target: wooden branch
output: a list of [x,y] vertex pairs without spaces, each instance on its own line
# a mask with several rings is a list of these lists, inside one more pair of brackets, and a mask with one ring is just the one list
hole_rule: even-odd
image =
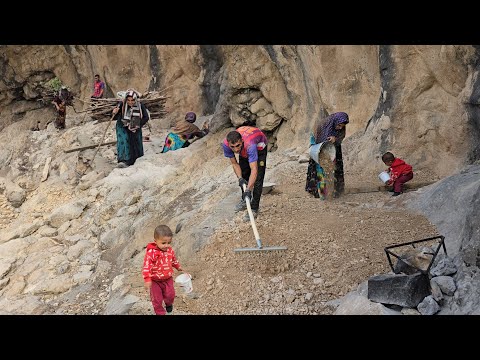
[[68,153],[72,152],[79,151],[87,149],[91,149],[96,147],[99,146],[110,145],[115,144],[117,143],[116,139],[115,141],[112,141],[101,144],[97,144],[86,146],[69,149],[68,150],[64,150],[64,153]]

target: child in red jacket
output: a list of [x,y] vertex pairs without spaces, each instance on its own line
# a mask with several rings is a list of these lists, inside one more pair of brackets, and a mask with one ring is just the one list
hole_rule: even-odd
[[403,159],[397,158],[390,152],[386,152],[382,157],[382,161],[390,168],[386,171],[390,174],[390,180],[385,184],[389,185],[393,185],[394,192],[392,196],[397,196],[401,194],[403,189],[403,184],[409,181],[413,178],[413,170],[411,165],[407,164]]
[[[176,257],[171,245],[173,234],[170,228],[165,225],[158,225],[154,232],[154,242],[149,243],[146,248],[146,253],[144,258],[142,275],[144,279],[145,287],[150,293],[151,301],[156,315],[161,315],[170,314],[173,310],[173,304],[175,296],[175,291],[173,281],[173,267],[179,271],[183,271]],[[162,306],[165,301],[165,308]]]

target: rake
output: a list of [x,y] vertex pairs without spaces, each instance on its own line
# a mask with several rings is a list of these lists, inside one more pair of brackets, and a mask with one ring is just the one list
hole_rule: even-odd
[[[234,252],[253,252],[274,251],[280,251],[287,250],[287,247],[279,246],[263,247],[258,231],[255,224],[254,217],[251,209],[250,200],[247,196],[245,199],[250,220],[250,221],[256,241],[258,247],[246,248],[240,248],[234,249]],[[243,190],[246,191],[246,185],[243,185]]]

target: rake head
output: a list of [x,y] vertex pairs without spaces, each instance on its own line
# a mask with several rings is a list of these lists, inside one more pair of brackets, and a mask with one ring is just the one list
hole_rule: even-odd
[[275,246],[271,247],[260,247],[244,248],[240,248],[234,249],[234,252],[238,253],[239,252],[259,252],[278,251],[282,251],[287,250],[287,247],[279,246]]
[[[272,251],[270,252],[283,251],[288,249],[282,246],[264,247],[261,241],[260,236],[256,227],[253,213],[251,209],[250,198],[246,197],[245,200],[252,229],[254,233],[257,244],[257,247],[247,248],[240,248],[234,249],[234,252],[247,252],[254,253],[263,252],[267,252]],[[246,191],[246,186],[247,185],[243,184],[243,191]]]

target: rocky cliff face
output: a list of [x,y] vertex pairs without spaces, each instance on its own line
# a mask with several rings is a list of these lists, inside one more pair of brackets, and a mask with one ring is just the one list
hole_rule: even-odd
[[1,46],[0,51],[0,68],[3,76],[0,82],[0,128],[23,119],[26,124],[43,115],[45,111],[35,99],[31,84],[56,76],[78,94],[79,101],[75,103],[76,111],[81,110],[92,91],[93,74],[99,73],[107,85],[107,96],[113,96],[117,91],[132,87],[141,90],[164,89],[168,96],[169,120],[181,116],[189,109],[203,115],[214,115],[212,131],[250,120],[269,133],[274,148],[307,147],[308,134],[315,120],[324,113],[343,111],[349,113],[351,121],[346,133],[351,139],[345,143],[353,154],[345,159],[349,165],[372,169],[378,166],[381,154],[388,150],[410,162],[417,169],[429,171],[440,179],[480,157],[480,148],[476,141],[480,133],[478,106],[480,91],[476,89],[478,70],[478,49],[472,46],[443,45],[439,46],[308,46],[304,45],[226,46],[205,45],[153,46],[103,46],[60,45],[56,46]]

